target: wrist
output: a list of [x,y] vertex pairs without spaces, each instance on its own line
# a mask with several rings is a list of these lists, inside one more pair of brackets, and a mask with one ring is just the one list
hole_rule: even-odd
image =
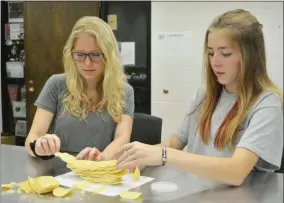
[[39,157],[41,159],[46,160],[50,159],[54,157],[54,155],[46,156],[42,156],[37,154],[36,151],[36,144],[37,140],[32,141],[34,142],[30,142],[30,147],[32,154],[33,152],[34,157]]
[[167,160],[167,146],[166,145],[162,145],[161,151],[162,153],[161,152],[162,166],[164,166],[166,164]]

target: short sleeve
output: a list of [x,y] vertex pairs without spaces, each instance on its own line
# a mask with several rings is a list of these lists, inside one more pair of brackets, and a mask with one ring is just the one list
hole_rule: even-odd
[[35,106],[39,107],[48,111],[52,113],[55,113],[57,108],[58,98],[58,89],[55,74],[48,79],[35,102]]
[[126,84],[125,93],[125,101],[124,114],[127,115],[131,116],[133,119],[134,115],[134,111],[135,107],[134,100],[134,92],[133,87],[128,84]]
[[173,135],[175,136],[186,145],[188,142],[189,133],[190,121],[191,116],[190,114],[186,114],[183,119],[183,120],[181,124],[177,130]]
[[279,96],[273,93],[269,95],[265,96],[255,108],[251,114],[248,125],[246,129],[237,146],[237,147],[241,148],[245,148],[257,154],[260,158],[256,165],[256,167],[275,170],[280,168],[282,155],[283,147],[283,109],[282,102]]
[[191,120],[193,116],[193,114],[198,107],[201,102],[202,102],[204,94],[204,90],[201,88],[199,88],[199,89],[193,96],[190,102],[189,107],[186,112],[182,122],[181,124],[173,135],[175,136],[181,141],[185,144],[188,144],[189,133]]

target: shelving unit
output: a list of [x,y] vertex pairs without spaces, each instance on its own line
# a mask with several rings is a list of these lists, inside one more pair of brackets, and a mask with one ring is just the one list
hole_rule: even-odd
[[0,136],[16,136],[15,143],[17,145],[23,145],[23,142],[27,134],[26,129],[26,94],[25,89],[24,66],[24,35],[23,12],[23,2],[9,2],[1,1],[1,18],[2,16],[1,25],[2,37],[1,50],[2,48],[1,57],[1,67],[2,107],[3,133]]

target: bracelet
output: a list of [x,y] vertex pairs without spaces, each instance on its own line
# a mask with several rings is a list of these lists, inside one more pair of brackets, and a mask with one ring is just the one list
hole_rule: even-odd
[[51,159],[55,156],[54,155],[46,156],[42,156],[38,155],[35,151],[35,147],[36,143],[37,140],[32,141],[34,142],[30,142],[30,146],[31,150],[35,156],[35,157],[39,157],[40,159],[47,160]]
[[167,151],[166,146],[165,144],[162,148],[162,166],[164,166],[167,161]]

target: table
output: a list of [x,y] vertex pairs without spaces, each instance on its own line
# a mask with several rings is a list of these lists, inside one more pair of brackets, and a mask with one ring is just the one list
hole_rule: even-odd
[[[155,177],[155,181],[170,181],[176,183],[179,188],[176,192],[165,194],[156,194],[151,191],[151,182],[133,190],[134,191],[139,191],[143,193],[143,198],[139,201],[136,200],[132,201],[119,199],[121,197],[110,197],[99,195],[92,195],[91,193],[73,192],[72,196],[68,199],[61,199],[53,197],[49,195],[23,194],[25,193],[1,194],[2,203],[37,203],[54,202],[52,203],[69,202],[76,203],[80,201],[86,203],[93,202],[91,203],[101,202],[108,203],[125,202],[154,203],[159,202],[192,203],[220,203],[224,202],[237,203],[266,203],[270,202],[277,203],[283,203],[283,174],[279,174],[266,172],[252,172],[240,187],[233,187],[210,181],[174,168],[167,166],[163,167],[146,167],[141,171],[143,176]],[[1,159],[2,163],[1,170],[1,184],[7,183],[25,181],[28,177],[33,177],[45,175],[49,175],[56,176],[64,173],[69,172],[64,162],[56,158],[46,161],[29,156],[23,147],[7,145],[1,145]]]

